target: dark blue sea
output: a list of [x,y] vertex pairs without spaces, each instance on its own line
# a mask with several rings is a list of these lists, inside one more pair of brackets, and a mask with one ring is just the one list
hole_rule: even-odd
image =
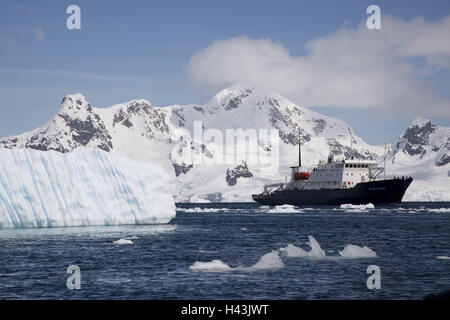
[[[80,227],[41,229],[0,229],[0,299],[421,299],[428,294],[450,289],[450,203],[405,203],[399,206],[383,206],[365,209],[331,207],[279,208],[261,207],[252,203],[218,204],[179,204],[176,218],[167,225]],[[290,244],[307,252],[311,250],[308,243],[310,235],[317,243],[326,256],[291,256],[281,249]],[[67,268],[71,265],[79,266],[80,289],[69,290],[67,286]],[[379,289],[369,289],[367,268],[372,265],[379,266]],[[344,258],[340,253],[349,243],[371,255],[355,254]],[[129,240],[127,244],[119,245],[112,242],[120,239]],[[209,264],[200,263],[219,260]]]

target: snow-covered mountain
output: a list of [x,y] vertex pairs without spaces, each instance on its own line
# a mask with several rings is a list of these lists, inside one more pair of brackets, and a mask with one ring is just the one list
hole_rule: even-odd
[[[69,95],[64,98],[58,111],[48,123],[37,129],[17,136],[0,139],[0,148],[30,148],[42,150],[54,150],[65,153],[80,146],[97,148],[138,160],[158,163],[173,177],[172,189],[177,201],[251,201],[250,194],[261,191],[263,184],[284,181],[290,174],[289,167],[298,163],[298,140],[302,140],[302,165],[313,165],[326,158],[329,152],[327,138],[335,138],[338,144],[337,154],[368,159],[382,159],[384,147],[369,145],[356,135],[350,127],[340,120],[323,115],[295,104],[279,94],[259,90],[233,86],[220,92],[204,105],[177,105],[162,107],[153,106],[146,100],[135,100],[106,108],[93,108],[81,94]],[[448,169],[448,153],[440,155],[441,170]],[[270,133],[270,129],[278,129],[279,149]],[[407,161],[394,151],[389,154],[389,159],[397,157],[399,164]],[[415,148],[415,132],[406,135],[410,138],[411,148]],[[236,138],[231,134],[239,134],[238,128],[247,140]],[[421,148],[428,148],[431,140],[427,140]],[[269,172],[265,169],[275,166],[277,170]],[[439,134],[448,137],[448,130]],[[256,143],[245,145],[252,138]],[[413,184],[422,184],[420,179]],[[400,143],[397,151],[404,147]],[[418,201],[421,195],[415,194]],[[420,178],[427,180],[427,175]]]
[[386,159],[386,163],[387,172],[391,175],[404,175],[413,176],[416,182],[412,184],[405,195],[405,200],[420,200],[427,201],[450,200],[450,127],[440,127],[432,123],[430,120],[419,117],[410,123],[404,134],[400,136],[390,149]]

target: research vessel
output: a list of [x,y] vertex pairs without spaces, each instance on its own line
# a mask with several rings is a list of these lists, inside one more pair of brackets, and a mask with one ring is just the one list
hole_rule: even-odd
[[329,205],[352,204],[358,205],[363,204],[400,204],[407,189],[413,180],[413,177],[399,177],[378,179],[381,173],[385,172],[385,167],[379,167],[376,161],[356,159],[352,157],[345,159],[335,159],[335,154],[338,154],[340,145],[333,139],[328,139],[330,151],[327,161],[321,161],[316,166],[308,167],[303,167],[301,161],[301,144],[299,144],[299,162],[298,166],[291,167],[291,178],[289,182],[266,185],[262,193],[252,195],[253,200],[264,205]]

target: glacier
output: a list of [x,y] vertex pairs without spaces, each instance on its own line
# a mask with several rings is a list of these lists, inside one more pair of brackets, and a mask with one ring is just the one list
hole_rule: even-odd
[[33,228],[79,226],[140,224],[159,224],[168,223],[175,215],[175,203],[169,187],[171,178],[158,165],[131,160],[97,149],[81,147],[65,154],[55,151],[42,151],[30,149],[1,149],[0,154],[0,228]]

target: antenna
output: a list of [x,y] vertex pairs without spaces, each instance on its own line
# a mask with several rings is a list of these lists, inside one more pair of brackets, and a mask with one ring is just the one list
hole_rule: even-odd
[[387,157],[386,150],[386,143],[384,143],[384,154],[385,152],[384,157],[384,170],[383,168],[384,172],[384,180],[386,180],[386,155]]
[[298,160],[299,158],[299,169],[301,166],[301,130],[299,127],[299,147],[298,145],[299,150],[298,148],[299,155]]
[[330,148],[330,154],[337,155],[341,153],[341,145],[333,138],[327,138],[326,141],[328,145]]

